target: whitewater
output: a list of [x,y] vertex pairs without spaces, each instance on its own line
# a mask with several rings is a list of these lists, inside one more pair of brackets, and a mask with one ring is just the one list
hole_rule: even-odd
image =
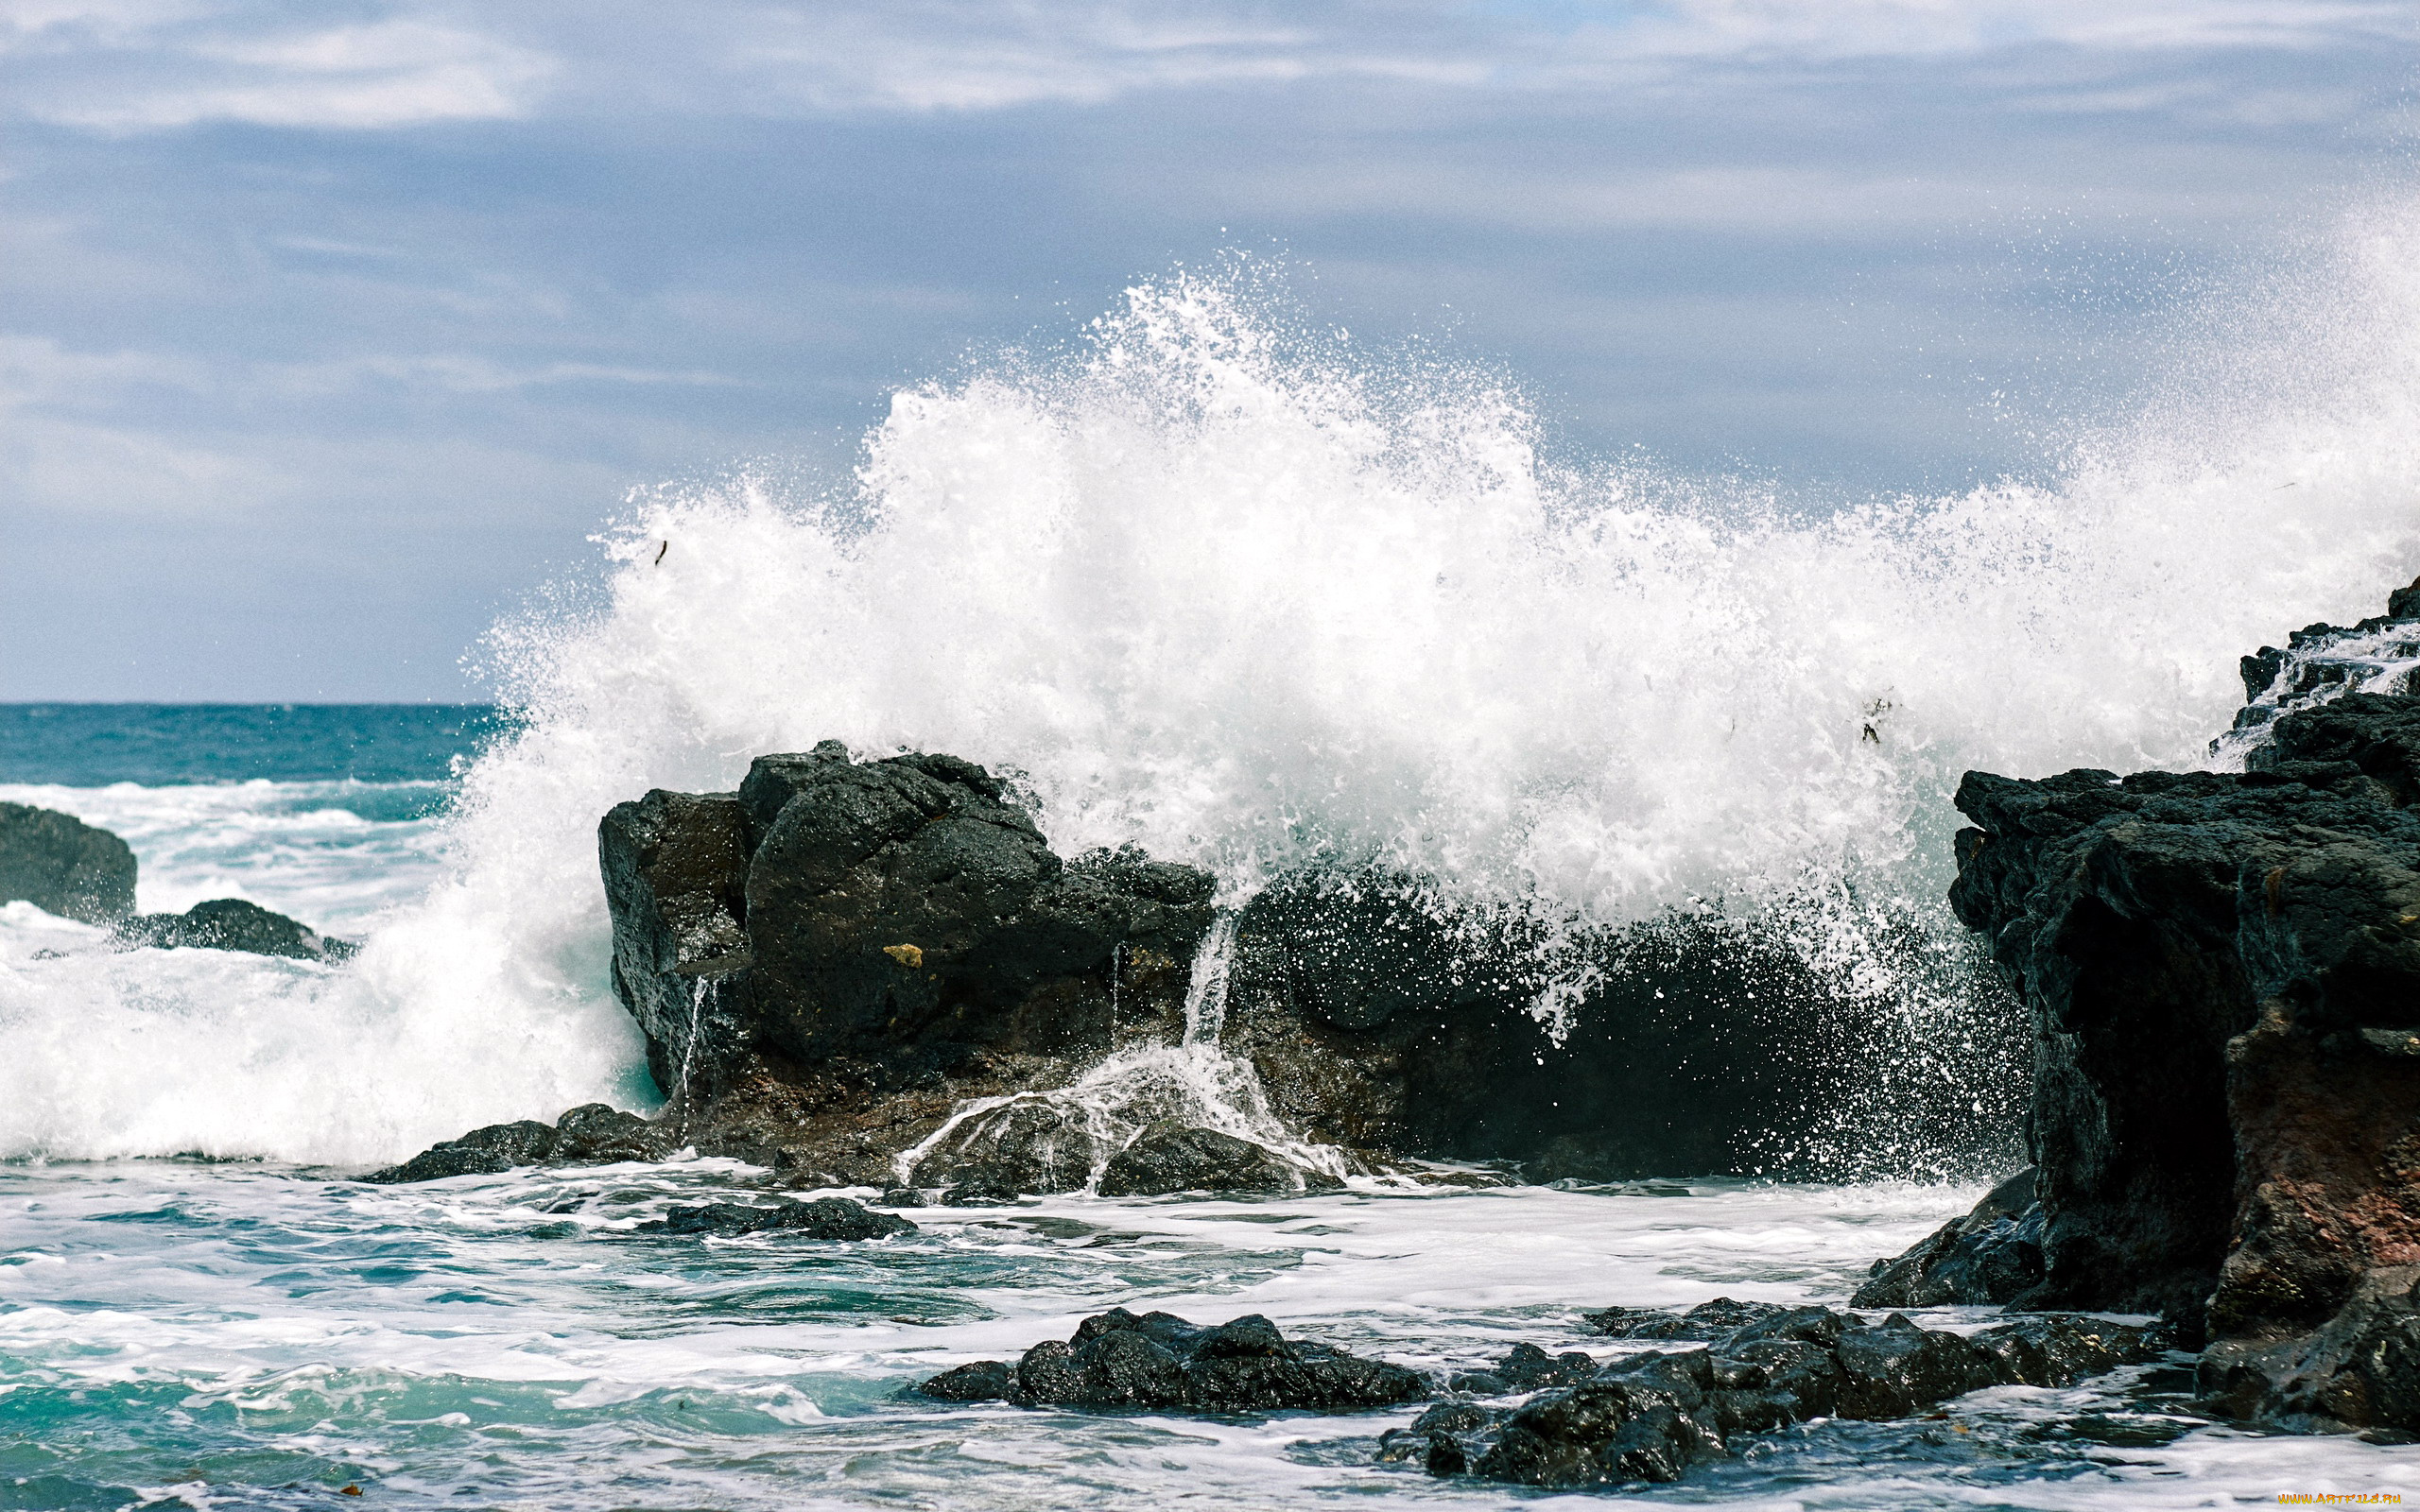
[[[2235,659],[2305,623],[2358,619],[2420,558],[2420,221],[2371,208],[2290,280],[2180,337],[2176,381],[2124,418],[2080,427],[2055,478],[1821,507],[1766,485],[1561,456],[1538,410],[1503,373],[1360,346],[1238,271],[1149,282],[1059,349],[993,354],[895,396],[849,474],[803,483],[745,474],[638,493],[598,536],[596,572],[498,627],[482,654],[510,712],[373,768],[324,754],[365,737],[240,720],[142,756],[0,765],[0,799],[71,812],[135,847],[147,912],[241,895],[366,945],[345,967],[198,951],[112,951],[98,930],[8,903],[0,931],[0,1506],[302,1506],[352,1481],[393,1503],[498,1506],[1291,1506],[1373,1495],[1501,1506],[1515,1495],[1372,1464],[1375,1435],[1411,1415],[1219,1422],[899,1404],[905,1381],[1025,1345],[1114,1303],[1216,1319],[1253,1311],[1327,1341],[1420,1366],[1474,1366],[1517,1340],[1567,1349],[1578,1306],[1843,1298],[1864,1269],[1972,1202],[1982,1176],[1909,1150],[1895,1179],[1767,1185],[1683,1171],[1635,1188],[1409,1193],[1361,1179],[1340,1194],[1261,1202],[1048,1198],[997,1211],[924,1210],[907,1239],[819,1251],[772,1237],[670,1246],[629,1233],[675,1200],[742,1190],[758,1173],[705,1159],[371,1189],[344,1178],[469,1128],[594,1102],[656,1108],[639,1037],[609,991],[596,819],[646,789],[727,790],[755,755],[839,738],[858,756],[947,750],[1006,776],[1060,853],[1129,843],[1213,871],[1228,906],[1298,868],[1380,865],[1564,934],[1709,913],[1780,934],[1923,1032],[1977,965],[1943,902],[1962,772],[2201,766],[2244,696]],[[2192,1418],[2174,1375],[2149,1367],[2063,1393],[2009,1387],[1959,1400],[1941,1422],[1824,1425],[1655,1495],[1744,1506],[2201,1506],[2297,1492],[2396,1490],[2418,1477],[2411,1449],[2237,1434]]]

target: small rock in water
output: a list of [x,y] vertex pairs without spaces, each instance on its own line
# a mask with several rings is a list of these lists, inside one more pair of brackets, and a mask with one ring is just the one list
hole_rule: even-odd
[[353,942],[322,936],[299,921],[243,900],[222,899],[199,903],[182,915],[144,915],[126,919],[116,927],[115,936],[123,946],[213,949],[307,960],[340,961],[350,958],[359,948]]
[[0,801],[0,903],[25,900],[53,915],[102,925],[132,914],[137,868],[130,848],[118,836],[60,812]]
[[1900,1256],[1876,1263],[1873,1276],[1852,1297],[1852,1306],[1866,1308],[1920,1308],[1957,1304],[2003,1304],[2043,1282],[2045,1272],[2041,1242],[2046,1216],[2035,1195],[2035,1169],[2029,1167],[1995,1186],[1969,1213],[1951,1222]]
[[1334,1177],[1291,1162],[1257,1143],[1217,1131],[1165,1122],[1151,1125],[1107,1162],[1098,1189],[1102,1196],[1159,1195],[1192,1191],[1219,1193],[1282,1194],[1339,1189],[1343,1184]]
[[640,1223],[633,1231],[734,1236],[770,1231],[801,1232],[817,1239],[841,1241],[867,1240],[917,1230],[918,1225],[893,1214],[875,1211],[852,1199],[823,1198],[811,1201],[784,1200],[769,1207],[728,1202],[672,1207],[665,1218]]
[[1734,1441],[1824,1416],[1875,1420],[1906,1417],[1975,1390],[2002,1383],[2056,1386],[2158,1355],[2163,1341],[2144,1329],[2083,1316],[2032,1315],[1965,1336],[1921,1329],[1896,1313],[1875,1324],[1828,1308],[1717,1299],[1683,1314],[1616,1308],[1588,1315],[1592,1326],[1612,1336],[1668,1340],[1699,1347],[1634,1356],[1583,1371],[1584,1354],[1548,1355],[1531,1346],[1518,1347],[1493,1369],[1454,1378],[1462,1390],[1545,1391],[1516,1408],[1461,1403],[1436,1409],[1381,1438],[1380,1460],[1422,1463],[1431,1472],[1559,1487],[1676,1481],[1693,1465],[1729,1454]]
[[1414,1371],[1315,1343],[1288,1340],[1268,1318],[1253,1314],[1209,1329],[1160,1311],[1139,1315],[1118,1309],[1085,1319],[1070,1340],[1037,1343],[1016,1363],[980,1361],[931,1378],[915,1388],[925,1397],[959,1401],[1000,1400],[1022,1405],[1151,1408],[1214,1413],[1291,1410],[1340,1412],[1391,1406],[1427,1396],[1427,1382]]
[[681,1141],[666,1126],[601,1104],[585,1104],[564,1112],[553,1127],[532,1120],[487,1126],[438,1144],[401,1164],[368,1175],[361,1179],[381,1184],[401,1184],[475,1174],[498,1174],[521,1166],[544,1163],[606,1163],[665,1160],[681,1147]]

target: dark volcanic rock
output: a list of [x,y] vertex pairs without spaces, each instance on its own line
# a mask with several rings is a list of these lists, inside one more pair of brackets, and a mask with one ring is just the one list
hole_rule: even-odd
[[[1676,920],[1559,943],[1530,921],[1456,911],[1411,877],[1362,873],[1283,879],[1241,911],[1223,1043],[1253,1063],[1279,1116],[1323,1142],[1425,1160],[1518,1162],[1529,1180],[1610,1181],[1682,1172],[1771,1172],[1820,1141],[1851,1086],[1871,1091],[1908,1057],[1887,1038],[1895,1018],[1858,1002],[1845,985],[1812,969],[1781,939],[1728,920]],[[1996,1107],[2021,1050],[2001,986],[1979,974],[1963,1036],[1976,1043],[1977,1086],[1910,1085],[1888,1092],[1902,1135],[1940,1147],[2004,1148],[2014,1107],[1978,1121],[1971,1110],[1978,1094]],[[1582,981],[1561,1035],[1530,1011],[1550,988]]]
[[182,915],[143,915],[123,921],[116,930],[117,940],[128,946],[214,949],[308,960],[342,961],[356,954],[357,946],[350,941],[325,936],[296,920],[243,900],[226,899],[199,902]]
[[486,1126],[436,1145],[401,1164],[373,1173],[361,1179],[385,1184],[417,1182],[471,1174],[497,1174],[521,1166],[546,1163],[610,1163],[628,1160],[660,1160],[679,1150],[682,1142],[666,1126],[596,1103],[567,1110],[553,1126],[533,1120]]
[[869,1240],[917,1230],[918,1225],[893,1214],[875,1211],[859,1203],[844,1198],[823,1198],[811,1201],[785,1200],[770,1206],[726,1203],[671,1207],[665,1218],[637,1224],[634,1231],[729,1237],[771,1231],[799,1232],[817,1239],[839,1241]]
[[1996,1185],[1966,1216],[1956,1219],[1895,1260],[1876,1262],[1874,1276],[1855,1293],[1851,1305],[1861,1308],[1927,1308],[1953,1304],[1996,1304],[2009,1302],[2042,1282],[2045,1276],[2040,1245],[2044,1212],[2034,1195],[2035,1171],[2029,1167]]
[[[2292,709],[2261,725],[2241,774],[2073,772],[2033,782],[1969,773],[1957,800],[1979,826],[1959,835],[1954,907],[1984,937],[2031,1011],[2037,1050],[2029,1138],[2037,1165],[2044,1278],[2019,1303],[2163,1312],[2213,1336],[2204,1384],[2224,1410],[2290,1424],[2420,1428],[2414,1394],[2394,1386],[2379,1361],[2408,1358],[2408,1268],[2420,1263],[2420,696],[2353,691]],[[2342,648],[2350,633],[2314,626],[2294,649]],[[2291,649],[2262,681],[2273,690],[2296,681]],[[2301,690],[2317,699],[2350,682]]]
[[[914,1184],[983,1203],[1082,1187],[1123,1149],[1111,1191],[1295,1190],[1313,1179],[1244,1150],[1179,1152],[1203,1174],[1173,1173],[1150,1143],[1125,1149],[1138,1123],[1190,1115],[1180,1107],[1136,1108],[1114,1128],[1036,1099],[967,1119],[906,1172],[893,1163],[971,1100],[1062,1089],[1115,1051],[1180,1043],[1190,967],[1213,918],[1211,877],[1129,850],[1059,859],[1003,784],[977,765],[937,753],[856,762],[829,741],[808,752],[759,757],[734,794],[654,793],[612,810],[600,827],[600,859],[614,926],[614,987],[642,1028],[673,1119],[702,1150],[767,1162],[817,1184]],[[1768,1171],[1831,1124],[1844,1089],[1890,1075],[1893,1014],[1876,1013],[1775,941],[1721,920],[1677,922],[1549,948],[1535,924],[1444,907],[1417,879],[1359,873],[1296,877],[1262,892],[1238,915],[1219,1048],[1252,1066],[1279,1119],[1310,1139],[1360,1151],[1365,1169],[1400,1160],[1518,1162],[1530,1179],[1612,1179],[1670,1170]],[[1932,1075],[1900,1106],[1903,1137],[2004,1139],[1966,1089]],[[1558,982],[1587,981],[1560,1036],[1530,1011]],[[1973,1026],[1983,1062],[2014,1057],[1991,1031],[1992,981]]]
[[[1132,852],[1095,852],[1063,863],[985,769],[947,755],[909,755],[855,764],[837,741],[806,752],[758,758],[735,795],[656,794],[614,808],[600,827],[600,855],[614,926],[614,988],[648,1037],[651,1070],[673,1102],[672,1115],[702,1148],[770,1162],[808,1179],[884,1185],[898,1179],[890,1165],[967,1099],[1063,1086],[1119,1045],[1175,1042],[1191,956],[1212,919],[1210,877]],[[1098,1151],[1023,1137],[994,1122],[978,1124],[910,1179],[990,1193],[1065,1191],[1089,1179]]]
[[1457,1378],[1462,1390],[1549,1388],[1518,1408],[1446,1403],[1381,1439],[1381,1460],[1418,1460],[1434,1474],[1461,1474],[1544,1486],[1565,1487],[1677,1480],[1693,1465],[1730,1454],[1739,1440],[1824,1416],[1879,1420],[1910,1416],[1974,1390],[2003,1384],[2065,1386],[2085,1376],[2158,1357],[2164,1345],[2145,1330],[2091,1318],[2041,1314],[1967,1336],[1918,1328],[1897,1313],[1874,1323],[1823,1307],[1738,1302],[1722,1297],[1684,1314],[1614,1308],[1589,1316],[1599,1330],[1620,1337],[1685,1341],[1697,1347],[1632,1356],[1591,1369],[1585,1355],[1515,1351],[1494,1370]]
[[1081,1190],[1113,1151],[1111,1145],[1095,1131],[1083,1111],[1064,1100],[1027,1095],[966,1118],[917,1160],[908,1176],[918,1187],[962,1188],[1014,1195],[1054,1194]]
[[1416,1400],[1428,1393],[1426,1381],[1413,1371],[1314,1343],[1286,1339],[1271,1322],[1254,1314],[1206,1329],[1162,1312],[1138,1315],[1120,1308],[1084,1320],[1072,1339],[1045,1341],[1030,1348],[1019,1363],[979,1362],[936,1376],[917,1388],[923,1395],[947,1400],[1000,1400],[1021,1404],[1231,1413],[1288,1410],[1356,1411]]
[[1148,1128],[1109,1160],[1097,1190],[1104,1196],[1157,1195],[1191,1191],[1261,1194],[1333,1190],[1343,1185],[1338,1178],[1288,1160],[1256,1143],[1214,1130],[1161,1123]]
[[61,813],[11,802],[0,802],[0,903],[22,900],[55,915],[89,923],[109,924],[133,913],[137,867],[132,851],[120,837]]

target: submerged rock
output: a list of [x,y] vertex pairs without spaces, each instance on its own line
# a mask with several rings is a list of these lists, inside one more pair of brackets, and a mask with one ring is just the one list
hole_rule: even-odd
[[1851,1305],[1861,1308],[1928,1308],[1950,1304],[2005,1304],[2040,1284],[2045,1278],[2040,1241],[2045,1219],[2034,1194],[2035,1171],[2030,1167],[1996,1185],[1968,1214],[1952,1221],[1898,1258],[1875,1263],[1873,1277],[1853,1295]]
[[365,1181],[385,1184],[418,1182],[472,1174],[497,1174],[522,1166],[541,1164],[588,1164],[665,1160],[681,1148],[683,1142],[667,1126],[600,1104],[586,1104],[564,1112],[553,1126],[533,1120],[484,1126],[452,1141],[443,1142],[402,1163],[362,1177]]
[[1267,1318],[1253,1314],[1216,1327],[1201,1327],[1161,1311],[1140,1315],[1119,1309],[1085,1319],[1070,1340],[1037,1343],[1016,1363],[982,1361],[936,1376],[914,1388],[925,1397],[957,1401],[998,1400],[1021,1404],[1225,1413],[1290,1410],[1346,1412],[1400,1404],[1427,1395],[1427,1382],[1414,1371],[1315,1343],[1287,1339]]
[[130,946],[214,949],[292,958],[336,962],[351,958],[359,949],[354,942],[323,936],[296,920],[243,900],[220,899],[197,904],[182,915],[143,915],[123,921],[115,932],[120,943]]
[[2034,782],[1969,773],[1956,799],[1977,827],[1960,833],[1953,906],[1984,938],[2031,1012],[2036,1049],[2029,1139],[2039,1174],[2041,1278],[2015,1303],[2160,1312],[2212,1337],[2202,1382],[2215,1409],[2286,1426],[2420,1428],[2420,1395],[2405,1387],[2413,1354],[2409,1280],[2420,1255],[2420,697],[2402,691],[2411,680],[2400,662],[2353,656],[2354,643],[2420,642],[2420,593],[2403,590],[2386,617],[2343,632],[2315,626],[2245,673],[2272,706],[2250,729],[2242,773],[2075,771]]
[[1718,1299],[1684,1313],[1613,1308],[1588,1316],[1599,1331],[1617,1337],[1677,1342],[1696,1347],[1631,1356],[1599,1366],[1584,1353],[1549,1357],[1530,1345],[1517,1348],[1492,1370],[1457,1378],[1462,1389],[1544,1390],[1521,1405],[1443,1404],[1381,1439],[1380,1459],[1420,1462],[1431,1472],[1553,1487],[1675,1481],[1692,1466],[1734,1453],[1739,1441],[1824,1416],[1876,1420],[1909,1417],[1975,1390],[2004,1383],[2064,1387],[2087,1375],[2159,1357],[2167,1342],[2145,1329],[2087,1317],[2036,1315],[1968,1335],[1922,1329],[1895,1312],[1877,1322],[1819,1306],[1792,1306]]
[[1253,1142],[1210,1129],[1164,1123],[1151,1125],[1109,1160],[1097,1190],[1104,1196],[1158,1195],[1187,1192],[1272,1194],[1340,1189],[1343,1183],[1333,1176],[1295,1163]]
[[731,1237],[770,1231],[798,1232],[816,1239],[840,1241],[869,1240],[917,1230],[918,1226],[903,1217],[873,1211],[849,1198],[823,1198],[811,1201],[786,1200],[768,1206],[723,1202],[671,1208],[665,1218],[639,1223],[633,1231]]
[[1056,1194],[1082,1190],[1113,1147],[1097,1133],[1083,1111],[1064,1101],[1043,1096],[1022,1097],[965,1119],[918,1159],[907,1175],[917,1187],[977,1189],[1010,1195]]
[[131,850],[119,836],[62,813],[12,802],[0,802],[0,903],[22,900],[55,915],[89,923],[108,925],[133,913],[137,866]]

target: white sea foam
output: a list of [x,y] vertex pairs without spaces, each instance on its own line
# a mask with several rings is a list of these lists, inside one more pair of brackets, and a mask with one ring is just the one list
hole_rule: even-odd
[[[1150,284],[1060,358],[1010,360],[896,395],[855,477],[808,495],[745,481],[649,493],[606,539],[606,601],[593,613],[519,623],[499,635],[499,660],[530,723],[470,770],[441,877],[419,902],[385,915],[359,967],[322,982],[254,965],[220,997],[181,998],[99,970],[36,989],[14,956],[0,980],[0,1042],[78,1059],[87,1022],[147,1045],[143,1109],[125,1085],[0,1127],[0,1145],[77,1153],[186,1146],[339,1160],[393,1156],[475,1123],[633,1094],[634,1038],[604,992],[605,923],[593,848],[598,816],[649,787],[728,789],[753,755],[840,737],[860,754],[943,749],[1021,776],[1060,850],[1129,842],[1217,870],[1231,899],[1305,859],[1374,860],[1429,873],[1453,891],[1607,923],[1698,905],[1816,908],[1832,964],[1894,989],[1862,931],[1873,919],[1942,930],[1953,788],[1962,771],[2192,765],[2240,699],[2234,659],[2292,625],[2360,618],[2420,567],[2420,291],[2412,218],[2397,211],[2363,220],[2289,300],[2297,361],[2259,345],[2198,352],[2175,402],[2082,444],[2065,479],[1820,513],[1634,469],[1546,465],[1532,411],[1499,381],[1377,357],[1305,330],[1244,277]],[[65,1063],[22,1074],[36,1087],[84,1075]],[[164,1130],[148,1103],[187,1109]]]

